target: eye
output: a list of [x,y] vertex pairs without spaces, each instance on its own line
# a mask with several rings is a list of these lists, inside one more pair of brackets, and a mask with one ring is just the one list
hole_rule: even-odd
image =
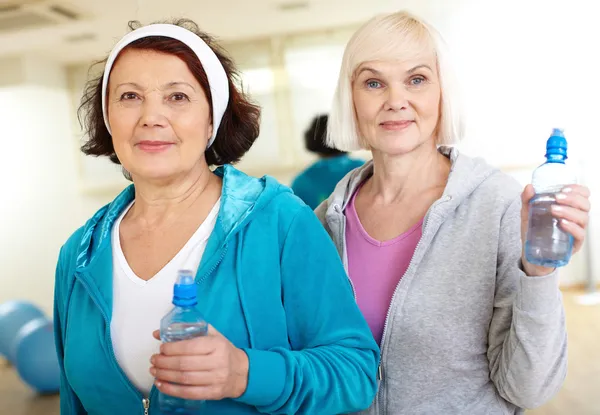
[[120,100],[133,100],[139,97],[138,96],[136,93],[130,92],[125,92],[120,96]]
[[418,86],[424,83],[425,83],[426,79],[425,77],[418,75],[420,76],[416,76],[410,79],[410,84],[414,86]]
[[179,93],[175,93],[170,96],[170,100],[178,102],[180,101],[184,101],[189,100],[189,98],[186,94],[177,92]]
[[364,84],[370,89],[376,89],[381,87],[382,85],[379,81],[375,80],[369,80]]

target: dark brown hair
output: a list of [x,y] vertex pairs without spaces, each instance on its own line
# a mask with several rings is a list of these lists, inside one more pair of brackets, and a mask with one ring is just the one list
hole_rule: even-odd
[[308,151],[315,153],[323,157],[337,156],[338,155],[346,154],[346,152],[330,147],[326,143],[326,135],[327,131],[328,115],[323,114],[314,117],[308,129],[306,130],[304,135],[305,147]]
[[[260,107],[251,102],[244,92],[234,84],[240,77],[232,60],[210,35],[200,31],[196,23],[187,19],[179,19],[168,23],[186,28],[201,38],[213,51],[221,63],[227,75],[229,83],[229,101],[216,135],[215,142],[205,151],[206,161],[209,166],[228,164],[237,162],[251,147],[259,134],[260,114]],[[112,138],[104,123],[102,103],[102,83],[103,73],[87,82],[78,112],[78,118],[87,137],[80,150],[87,155],[100,156],[108,156],[113,163],[120,164],[113,145]],[[177,40],[165,37],[155,36],[140,39],[133,42],[125,48],[151,50],[176,56],[183,60],[202,87],[209,103],[212,119],[212,101],[208,79],[200,61],[195,54],[188,46]],[[132,31],[142,26],[138,21],[131,21],[128,26]],[[107,58],[95,64],[104,66]]]

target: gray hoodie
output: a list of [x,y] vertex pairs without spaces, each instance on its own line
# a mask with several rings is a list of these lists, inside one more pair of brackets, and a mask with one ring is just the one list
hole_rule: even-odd
[[[521,186],[512,178],[480,160],[461,155],[456,149],[440,148],[441,152],[450,158],[452,165],[448,182],[442,197],[431,206],[425,217],[422,236],[407,270],[396,288],[389,308],[381,346],[380,384],[377,397],[365,414],[430,414],[441,415],[464,414],[522,414],[524,408],[537,407],[549,400],[561,387],[567,371],[567,340],[564,311],[557,272],[543,277],[529,277],[522,271],[520,230]],[[337,186],[332,195],[315,210],[335,243],[347,269],[344,210],[357,186],[371,175],[373,167],[370,162],[348,174]]]

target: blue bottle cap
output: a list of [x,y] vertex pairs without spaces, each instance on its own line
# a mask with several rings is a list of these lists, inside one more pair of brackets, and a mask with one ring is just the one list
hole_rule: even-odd
[[551,135],[547,141],[546,146],[546,158],[555,158],[557,157],[563,160],[567,158],[567,141],[565,137],[562,129],[554,128]]
[[177,306],[191,306],[197,304],[197,288],[194,279],[194,275],[192,271],[188,270],[179,270],[173,293],[173,304]]

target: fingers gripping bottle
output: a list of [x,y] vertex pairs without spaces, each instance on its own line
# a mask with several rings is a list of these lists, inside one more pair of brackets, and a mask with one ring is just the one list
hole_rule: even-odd
[[532,178],[532,184],[536,195],[529,201],[529,217],[526,242],[525,243],[525,255],[528,262],[532,264],[551,268],[565,266],[571,258],[573,247],[573,237],[561,229],[559,220],[552,215],[551,206],[556,203],[556,195],[566,186],[576,182],[576,178],[566,164],[567,154],[567,141],[561,129],[554,129],[546,145],[546,162],[534,170]]
[[[207,335],[208,330],[208,325],[201,313],[196,309],[197,301],[197,288],[194,279],[194,274],[188,270],[179,270],[173,293],[173,309],[162,318],[160,325],[160,335],[162,342],[171,342],[185,340]],[[164,394],[159,391],[158,396],[159,407],[161,415],[196,415],[200,413],[203,401],[182,399]]]

